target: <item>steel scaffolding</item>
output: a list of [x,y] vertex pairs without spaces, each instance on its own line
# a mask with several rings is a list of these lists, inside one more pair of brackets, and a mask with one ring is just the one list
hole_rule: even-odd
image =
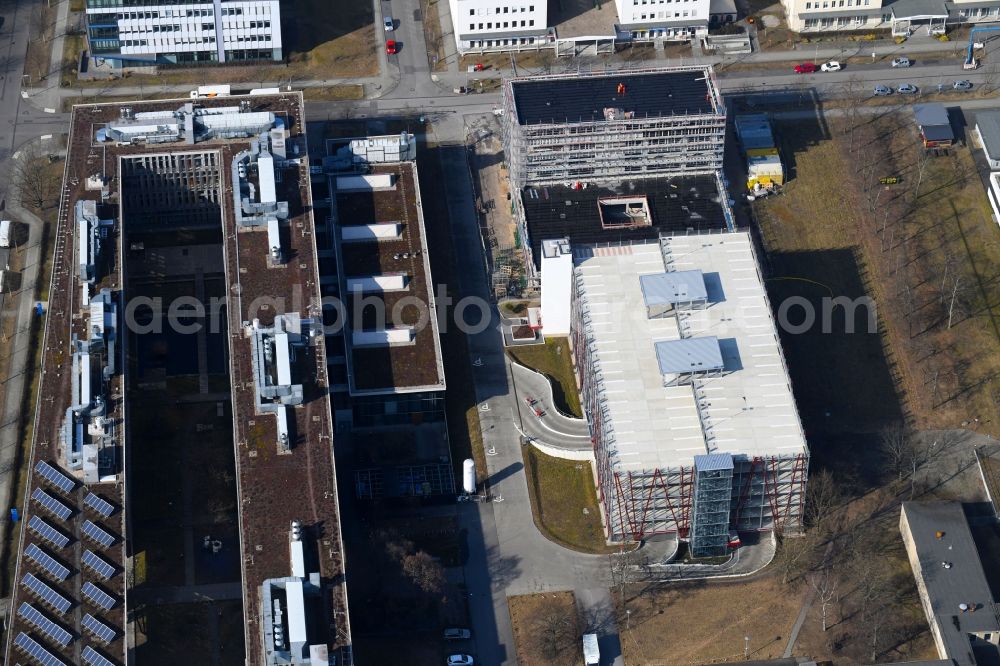
[[[699,71],[704,73],[704,82],[711,111],[704,113],[655,114],[637,115],[622,109],[604,109],[603,115],[591,121],[520,124],[513,85],[520,81],[555,80],[567,79],[567,74],[504,80],[502,93],[503,121],[503,145],[512,183],[518,188],[531,184],[540,185],[580,180],[630,178],[654,175],[684,175],[714,173],[722,169],[726,115],[710,66],[694,66],[629,71],[628,75]],[[574,75],[580,77],[615,79],[619,74],[612,73]]]

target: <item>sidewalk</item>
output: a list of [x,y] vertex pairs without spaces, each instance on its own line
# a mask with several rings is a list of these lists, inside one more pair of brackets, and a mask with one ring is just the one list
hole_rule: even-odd
[[[13,338],[8,341],[11,363],[4,387],[4,396],[0,426],[0,502],[6,502],[0,509],[0,534],[7,534],[10,516],[8,509],[16,500],[16,489],[13,485],[13,478],[18,462],[17,458],[20,442],[19,433],[22,419],[34,419],[34,410],[21,414],[22,394],[30,388],[25,382],[27,365],[31,360],[31,319],[34,315],[34,296],[42,255],[42,248],[40,242],[43,222],[12,200],[8,200],[7,211],[12,218],[26,224],[29,230],[29,239],[22,249],[25,254],[21,289],[15,293],[16,329]],[[4,558],[6,549],[12,544],[10,540],[0,538],[0,562]]]
[[[799,49],[765,51],[743,56],[694,55],[678,59],[667,58],[663,52],[658,52],[658,59],[650,62],[650,66],[705,64],[741,64],[787,62],[811,59],[818,61],[850,57],[869,56],[874,52],[879,57],[909,53],[958,53],[966,47],[962,42],[942,42],[932,39],[911,40],[900,45],[890,42],[847,42],[828,45],[801,45]],[[185,97],[196,83],[184,84],[158,85],[151,79],[149,85],[115,85],[59,88],[57,76],[48,88],[36,88],[27,90],[30,99],[36,106],[41,98],[47,107],[58,108],[59,100],[72,97],[105,95],[129,97],[153,93],[176,92],[179,97]],[[475,73],[459,72],[458,56],[450,30],[443,39],[446,56],[449,64],[448,72],[432,72],[432,78],[442,89],[442,96],[449,96],[452,88],[467,84],[470,80],[491,79],[512,74],[510,68],[498,68]],[[335,85],[359,84],[365,86],[366,98],[371,99],[381,97],[392,89],[385,89],[385,77],[297,80],[294,84],[296,89],[320,88]],[[575,64],[575,59],[566,58],[545,69],[554,73]],[[281,87],[282,81],[260,81],[264,87]],[[441,17],[442,30],[448,22],[445,11]],[[68,3],[62,2],[59,9],[68,8]]]

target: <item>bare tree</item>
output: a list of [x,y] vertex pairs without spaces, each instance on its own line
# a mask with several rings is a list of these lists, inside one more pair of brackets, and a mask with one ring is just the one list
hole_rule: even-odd
[[988,94],[997,89],[998,80],[1000,82],[1000,67],[996,64],[991,64],[981,70],[981,75],[983,79],[983,84],[981,87],[982,94]]
[[783,534],[778,533],[778,549],[775,560],[782,574],[782,584],[785,585],[793,581],[811,568],[815,555],[815,544],[811,533],[807,532],[805,535],[797,537],[789,537]]
[[824,469],[810,477],[807,493],[806,512],[807,523],[813,528],[818,528],[824,532],[829,518],[841,500],[841,492],[835,480],[828,470]]
[[574,619],[556,608],[548,608],[540,613],[533,623],[537,642],[542,656],[549,660],[553,660],[565,650],[575,648],[576,634]]
[[37,144],[31,143],[20,151],[19,156],[12,161],[11,176],[16,193],[21,204],[41,211],[57,191],[59,176],[52,168],[47,157],[43,156]]
[[441,593],[445,584],[445,576],[443,568],[440,563],[422,549],[412,554],[406,555],[401,562],[403,572],[409,580],[426,593],[435,595]]
[[637,550],[625,550],[617,554],[609,554],[609,571],[613,589],[617,587],[619,598],[625,604],[625,591],[628,585],[639,579],[640,567],[644,560]]
[[810,575],[807,579],[809,584],[813,589],[816,595],[815,599],[820,604],[820,615],[822,632],[826,632],[828,628],[828,611],[833,601],[836,597],[839,585],[839,580],[833,576],[830,566],[824,566],[820,571]]
[[948,308],[948,319],[947,328],[949,329],[952,327],[955,303],[961,282],[961,277],[957,275],[954,279]]
[[882,429],[880,436],[881,450],[888,460],[891,470],[896,473],[898,479],[902,479],[910,468],[912,453],[911,433],[905,424],[901,422],[897,422]]

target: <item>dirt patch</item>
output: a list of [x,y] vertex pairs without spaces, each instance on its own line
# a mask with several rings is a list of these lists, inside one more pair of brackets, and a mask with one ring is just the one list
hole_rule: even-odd
[[420,0],[421,13],[427,51],[428,62],[432,65],[432,71],[444,71],[448,70],[448,64],[445,60],[444,38],[441,29],[441,24],[439,14],[439,0]]
[[749,636],[749,656],[753,659],[767,659],[781,656],[804,595],[804,590],[782,586],[772,576],[746,583],[690,583],[653,590],[628,600],[619,623],[624,658],[626,662],[655,666],[699,664],[744,660],[746,645],[745,637]]
[[556,592],[508,597],[508,602],[517,654],[517,662],[523,666],[575,666],[582,661],[582,644],[578,627],[578,615],[573,592]]

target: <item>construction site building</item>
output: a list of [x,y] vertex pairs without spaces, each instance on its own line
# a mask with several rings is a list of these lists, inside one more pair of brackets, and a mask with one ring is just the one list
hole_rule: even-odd
[[722,232],[663,236],[652,240],[573,247],[574,271],[570,338],[594,446],[599,494],[610,541],[631,541],[658,534],[673,534],[688,541],[695,556],[722,555],[741,532],[797,531],[802,525],[809,455],[776,329],[749,232]]
[[711,66],[686,66],[612,73],[532,76],[504,80],[502,92],[503,144],[510,178],[515,187],[597,179],[632,178],[655,175],[685,175],[714,173],[722,169],[726,111]]

